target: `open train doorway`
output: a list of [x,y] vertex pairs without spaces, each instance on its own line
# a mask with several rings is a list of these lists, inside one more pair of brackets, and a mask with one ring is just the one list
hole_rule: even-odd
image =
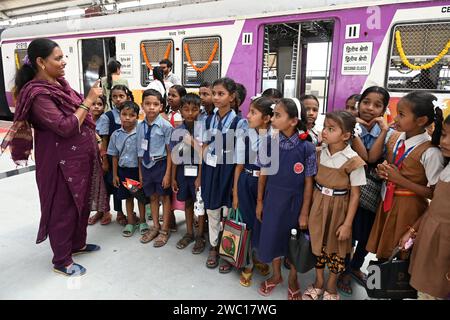
[[263,81],[262,86],[263,91],[268,88],[276,88],[282,92],[285,97],[299,97],[304,94],[312,94],[318,97],[320,104],[320,113],[326,112],[327,98],[331,64],[331,53],[334,21],[330,20],[322,21],[308,21],[296,23],[285,23],[266,25],[264,29]]
[[115,37],[110,38],[83,39],[79,41],[80,59],[80,64],[82,67],[81,87],[85,95],[87,94],[96,80],[107,75],[107,64],[110,59],[116,57]]

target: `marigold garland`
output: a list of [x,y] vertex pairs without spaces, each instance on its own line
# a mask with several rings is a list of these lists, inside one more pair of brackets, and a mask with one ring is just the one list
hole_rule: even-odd
[[189,50],[189,45],[186,43],[185,42],[184,49],[188,62],[196,71],[201,73],[208,69],[213,60],[215,56],[219,46],[217,42],[214,45],[212,52],[207,62],[203,67],[199,68],[195,65],[194,64],[192,61]]
[[[149,70],[152,70],[153,68],[148,58],[144,43],[141,43],[141,52],[147,67],[148,67]],[[166,49],[163,59],[168,59],[169,56],[172,48],[172,46],[171,42],[169,42]]]
[[415,65],[411,64],[407,58],[402,46],[402,43],[400,31],[397,30],[395,33],[397,50],[398,50],[402,63],[409,68],[413,70],[423,70],[431,68],[443,58],[448,52],[450,48],[450,41],[447,43],[445,47],[432,61],[422,65]]
[[15,59],[16,69],[19,70],[20,68],[20,66],[19,57],[17,53],[15,53]]

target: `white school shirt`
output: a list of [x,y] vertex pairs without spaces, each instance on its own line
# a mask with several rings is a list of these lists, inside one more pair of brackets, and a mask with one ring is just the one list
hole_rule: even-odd
[[170,82],[164,81],[165,89],[161,82],[158,80],[153,80],[148,86],[146,89],[152,89],[156,90],[162,94],[163,98],[165,94],[168,93],[169,89],[174,85]]
[[[358,155],[349,145],[343,150],[331,155],[327,146],[323,144],[322,149],[320,156],[320,164],[325,166],[329,168],[339,169],[343,165],[350,159]],[[357,186],[366,185],[366,177],[364,167],[363,165],[350,173],[350,186]]]
[[439,176],[439,179],[444,182],[450,182],[450,162],[442,171]]
[[[437,147],[430,147],[423,153],[421,157],[420,162],[424,168],[428,183],[429,186],[435,185],[439,179],[439,175],[444,167],[444,159],[440,151]],[[420,145],[425,142],[430,141],[431,139],[427,132],[414,136],[406,140],[406,134],[402,132],[396,142],[394,148],[400,140],[403,140],[405,144],[405,151],[412,147],[413,147],[410,153],[406,156],[407,158],[414,148]]]

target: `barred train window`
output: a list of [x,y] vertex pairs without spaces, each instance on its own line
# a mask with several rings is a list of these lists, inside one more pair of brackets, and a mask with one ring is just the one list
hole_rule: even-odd
[[[140,45],[141,67],[141,86],[146,87],[153,79],[152,72],[150,71],[150,67],[160,66],[158,62],[166,58],[173,62],[174,62],[174,52],[173,48],[174,44],[173,40],[169,39],[164,40],[146,40],[142,41]],[[174,71],[174,65],[171,70]]]
[[[386,84],[388,89],[392,91],[401,91],[424,90],[440,92],[450,92],[450,51],[447,52],[445,49],[450,40],[450,22],[442,22],[436,23],[426,22],[428,23],[404,24],[396,25],[392,33],[390,55],[387,73],[387,79]],[[410,64],[422,67],[416,71],[407,62],[404,58],[408,60]],[[401,45],[400,50],[404,52],[405,57],[402,59],[397,46]],[[395,34],[399,31],[399,39]],[[423,68],[424,66],[432,66],[429,68]]]
[[191,87],[199,86],[202,82],[207,81],[211,83],[220,78],[221,72],[221,38],[217,36],[215,37],[193,38],[183,40],[183,74],[182,81],[184,86]]
[[15,49],[14,55],[15,63],[15,67],[18,71],[23,64],[23,60],[27,54],[27,49]]

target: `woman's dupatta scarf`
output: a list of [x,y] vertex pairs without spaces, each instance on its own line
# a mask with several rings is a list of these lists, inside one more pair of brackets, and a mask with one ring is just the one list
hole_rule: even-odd
[[[44,80],[31,80],[22,88],[17,99],[16,109],[14,115],[14,120],[13,124],[7,133],[0,146],[0,152],[2,153],[9,147],[13,161],[18,165],[22,166],[27,164],[30,155],[33,148],[33,135],[31,126],[28,120],[30,110],[35,98],[39,95],[49,95],[63,114],[68,115],[73,114],[82,102],[83,100],[82,96],[73,90],[64,78],[56,79],[60,85],[54,84]],[[95,124],[91,117],[87,117],[83,123],[94,129],[95,129]]]

